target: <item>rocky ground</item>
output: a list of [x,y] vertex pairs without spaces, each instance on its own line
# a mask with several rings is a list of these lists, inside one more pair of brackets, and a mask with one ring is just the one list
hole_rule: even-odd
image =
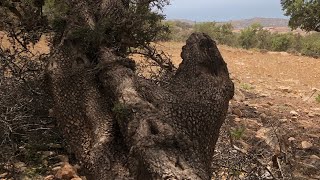
[[[219,48],[225,60],[228,64],[229,70],[236,87],[236,93],[234,98],[231,102],[227,119],[221,131],[221,136],[217,145],[214,165],[215,179],[320,179],[320,67],[320,60],[301,56],[290,55],[285,53],[250,51],[221,46]],[[21,152],[29,155],[22,161],[16,161],[0,168],[0,179],[44,179],[48,180],[57,179],[83,179],[80,168],[63,147],[62,140],[54,143],[48,144],[41,150],[28,147],[21,147]],[[180,54],[183,43],[161,43],[160,48],[169,53],[175,64],[178,65],[181,61]]]

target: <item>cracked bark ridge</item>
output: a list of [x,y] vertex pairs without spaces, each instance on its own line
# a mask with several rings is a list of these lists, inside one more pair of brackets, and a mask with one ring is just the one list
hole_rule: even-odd
[[183,61],[169,83],[164,86],[160,86],[151,81],[137,76],[134,71],[134,61],[116,56],[107,48],[101,48],[99,64],[99,71],[92,71],[85,61],[81,62],[81,48],[73,55],[66,49],[58,56],[53,58],[47,70],[51,80],[52,91],[55,103],[54,111],[60,127],[72,150],[88,171],[89,178],[96,179],[203,179],[211,179],[212,173],[211,165],[215,145],[218,138],[220,128],[225,119],[229,101],[232,97],[234,92],[233,84],[229,77],[227,67],[214,42],[208,35],[196,33],[190,36],[181,54]]

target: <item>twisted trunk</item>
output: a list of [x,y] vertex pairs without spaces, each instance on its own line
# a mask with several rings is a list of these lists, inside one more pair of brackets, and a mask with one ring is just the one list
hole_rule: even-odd
[[135,73],[135,64],[133,60],[116,56],[112,51],[105,47],[101,47],[99,54],[99,68],[93,68],[88,59],[81,57],[81,47],[76,47],[69,44],[62,47],[63,51],[53,56],[48,68],[55,105],[53,109],[60,127],[72,150],[87,171],[88,179],[210,179],[212,175],[211,167],[214,148],[219,134],[219,130],[225,118],[229,101],[233,95],[233,84],[230,79],[226,64],[220,54],[214,41],[204,34],[192,34],[183,48],[182,56],[183,61],[168,85],[162,86],[158,85],[149,80],[139,77]]

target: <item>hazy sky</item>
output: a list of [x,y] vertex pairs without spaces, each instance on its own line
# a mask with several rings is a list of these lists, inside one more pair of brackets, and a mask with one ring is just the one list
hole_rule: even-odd
[[187,19],[197,21],[220,21],[240,19],[244,19],[256,17],[282,18],[286,18],[283,14],[280,3],[280,0],[171,0],[171,5],[167,6],[164,12],[166,15],[167,19]]

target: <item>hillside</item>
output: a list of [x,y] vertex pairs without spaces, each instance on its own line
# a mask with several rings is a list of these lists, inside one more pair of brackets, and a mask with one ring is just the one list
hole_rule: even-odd
[[[222,22],[216,22],[219,24],[231,23],[234,28],[234,32],[239,32],[243,29],[255,23],[259,23],[260,24],[267,30],[274,33],[281,33],[292,32],[296,33],[305,34],[305,32],[300,29],[294,30],[292,31],[290,27],[288,27],[288,23],[289,21],[288,19],[278,18],[265,18],[255,17],[257,18],[245,19],[237,20],[233,20]],[[198,22],[194,21],[193,21],[185,19],[172,19],[166,21],[170,21],[181,22],[192,26]]]
[[224,23],[231,23],[235,29],[242,29],[247,27],[251,25],[251,24],[258,23],[262,25],[264,27],[288,27],[288,23],[289,21],[288,19],[274,18],[260,18],[256,17],[258,18],[245,19],[239,20],[233,20],[225,22],[221,22]]
[[[226,23],[231,23],[235,29],[242,29],[249,26],[254,23],[258,23],[262,25],[264,27],[288,27],[288,23],[289,21],[288,19],[276,18],[265,18],[255,17],[257,18],[246,19],[236,20],[232,20],[228,21],[218,22],[219,24]],[[192,25],[193,25],[198,22],[185,19],[170,19],[166,21],[178,21]]]

